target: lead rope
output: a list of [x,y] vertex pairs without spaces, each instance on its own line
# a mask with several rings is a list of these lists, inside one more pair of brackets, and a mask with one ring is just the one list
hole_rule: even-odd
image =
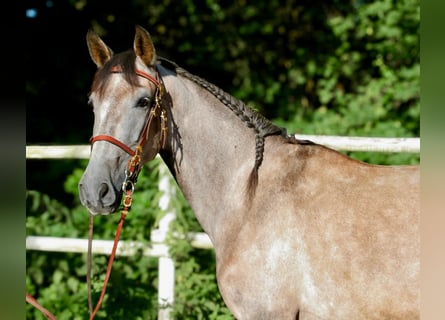
[[26,302],[27,302],[34,306],[44,314],[48,320],[56,320],[56,317],[45,308],[39,304],[37,300],[31,295],[27,293],[26,294]]
[[[90,315],[90,320],[94,319],[94,318],[98,311],[102,303],[105,294],[108,281],[110,277],[112,265],[115,255],[121,231],[124,221],[129,209],[128,207],[124,207],[117,229],[111,254],[109,260],[103,286],[100,297],[96,305],[94,311],[92,311],[91,284],[91,262],[89,262],[87,277],[88,287],[88,300]],[[89,257],[91,258],[91,253],[89,253]],[[87,260],[91,261],[90,258]],[[127,198],[128,194],[126,197]],[[131,194],[130,197],[131,199]]]
[[91,281],[92,259],[92,245],[93,227],[94,223],[93,219],[93,215],[89,211],[89,220],[88,241],[87,262],[87,276],[86,274],[87,279],[88,301],[88,308],[90,316],[92,315],[93,311],[92,300],[91,285]]
[[88,301],[90,320],[93,320],[97,313],[102,303],[105,293],[109,278],[110,278],[111,270],[120,236],[120,235],[124,221],[131,207],[132,199],[132,195],[134,191],[134,186],[139,172],[140,154],[142,151],[142,147],[138,146],[134,155],[130,160],[128,164],[127,169],[125,172],[126,178],[122,186],[122,188],[125,193],[125,197],[123,205],[123,208],[116,232],[112,250],[108,263],[106,274],[100,297],[94,310],[92,310],[91,283],[92,245],[93,223],[93,216],[90,212],[90,219],[88,239],[87,270]]

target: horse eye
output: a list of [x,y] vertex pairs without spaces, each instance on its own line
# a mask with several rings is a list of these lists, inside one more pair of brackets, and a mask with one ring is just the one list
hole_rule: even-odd
[[140,99],[137,103],[137,107],[146,108],[150,106],[151,100],[149,97],[144,97]]

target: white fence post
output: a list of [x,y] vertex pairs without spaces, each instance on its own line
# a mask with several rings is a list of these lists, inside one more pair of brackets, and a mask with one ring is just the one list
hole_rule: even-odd
[[169,320],[174,300],[175,274],[175,270],[174,263],[170,256],[168,246],[165,242],[169,231],[170,223],[176,218],[176,214],[172,208],[171,201],[175,194],[175,189],[171,182],[171,178],[165,165],[161,164],[159,175],[160,175],[158,188],[163,193],[159,200],[158,207],[165,212],[165,214],[159,223],[159,228],[151,231],[151,239],[153,242],[163,244],[166,248],[167,255],[159,257],[158,266],[158,320]]

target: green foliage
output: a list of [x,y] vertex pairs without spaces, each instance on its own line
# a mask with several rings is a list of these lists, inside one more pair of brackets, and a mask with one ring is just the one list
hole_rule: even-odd
[[[277,123],[288,128],[290,132],[309,134],[387,137],[418,137],[420,133],[420,95],[419,28],[420,18],[418,1],[408,0],[396,2],[388,0],[358,3],[355,10],[331,15],[326,21],[333,35],[338,41],[331,54],[320,64],[310,59],[305,70],[289,70],[295,78],[303,75],[304,83],[312,82],[312,88],[317,98],[312,106],[304,104],[309,98],[301,100],[301,107],[295,112],[284,109],[285,113],[277,119]],[[348,153],[354,157],[369,162],[381,164],[417,164],[420,160],[419,155],[405,154],[386,154]]]
[[342,42],[320,70],[320,78],[317,84],[317,93],[320,98],[321,107],[327,106],[339,113],[343,117],[351,118],[345,126],[340,126],[341,134],[358,135],[402,136],[419,136],[420,105],[419,101],[420,93],[419,78],[420,74],[419,53],[419,28],[420,18],[418,2],[410,0],[400,1],[396,3],[390,0],[385,0],[361,4],[356,10],[347,15],[333,16],[328,22],[334,33]]

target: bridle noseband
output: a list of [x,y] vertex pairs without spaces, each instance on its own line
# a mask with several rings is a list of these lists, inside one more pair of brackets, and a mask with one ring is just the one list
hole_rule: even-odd
[[[146,121],[142,130],[136,147],[134,150],[127,145],[112,136],[103,134],[94,136],[90,139],[91,148],[96,141],[107,141],[117,146],[130,155],[132,158],[129,162],[127,171],[134,171],[139,164],[143,148],[146,142],[147,142],[149,130],[154,120],[155,119],[160,118],[161,126],[161,136],[160,140],[161,149],[165,149],[167,138],[167,133],[168,129],[167,124],[167,113],[162,104],[162,98],[165,92],[165,88],[161,77],[157,74],[156,78],[141,70],[136,69],[135,72],[138,76],[142,77],[150,81],[156,86],[155,99],[148,113]],[[121,65],[113,66],[110,71],[112,73],[122,73],[123,71]]]

